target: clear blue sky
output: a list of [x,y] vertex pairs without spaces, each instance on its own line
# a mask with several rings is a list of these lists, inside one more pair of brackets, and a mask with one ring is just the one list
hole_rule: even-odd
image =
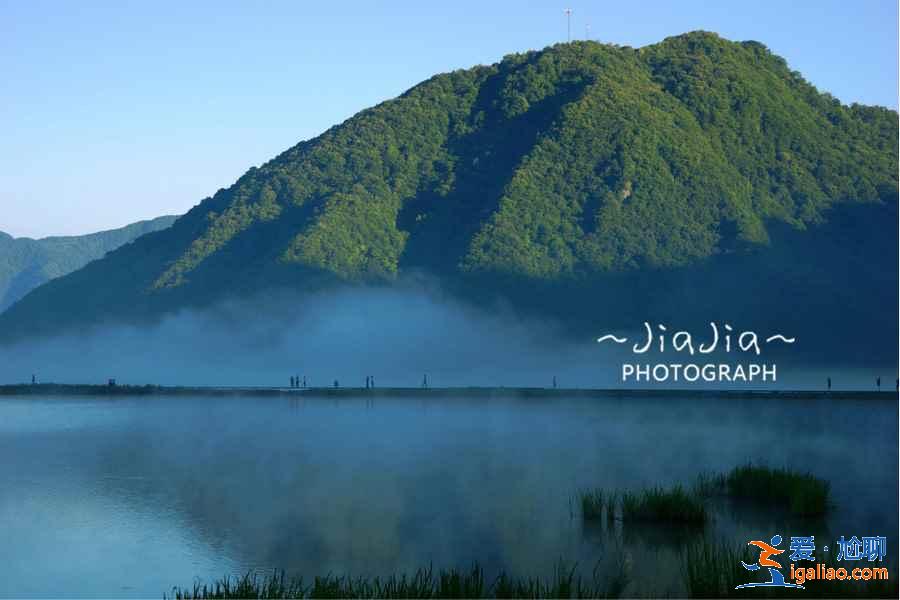
[[838,1],[799,1],[495,2],[306,2],[166,2],[56,2],[0,0],[0,230],[19,236],[85,233],[167,213],[180,213],[296,142],[316,135],[360,110],[396,95],[434,73],[497,61],[506,53],[540,48],[566,38],[565,6],[573,7],[572,37],[584,38],[587,24],[592,38],[638,47],[694,29],[712,30],[732,40],[754,39],[763,42],[816,85],[843,100],[897,107],[898,71],[898,2],[890,0]]

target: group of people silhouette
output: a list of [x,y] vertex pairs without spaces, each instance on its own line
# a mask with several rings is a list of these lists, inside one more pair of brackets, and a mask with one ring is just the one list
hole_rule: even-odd
[[[290,388],[308,388],[306,376],[291,376],[290,379]],[[365,389],[375,389],[375,381],[374,376],[368,375],[365,380]],[[423,389],[429,387],[427,373],[423,378],[421,386]],[[827,376],[826,384],[828,392],[832,390],[832,378]],[[881,392],[881,377],[877,376],[875,382],[877,390]],[[552,386],[555,390],[558,384],[556,376],[553,376]],[[898,378],[896,384],[897,391],[900,391],[900,378]],[[338,380],[334,380],[333,386],[338,389],[339,385]],[[32,384],[36,383],[36,378],[33,374],[32,379]]]

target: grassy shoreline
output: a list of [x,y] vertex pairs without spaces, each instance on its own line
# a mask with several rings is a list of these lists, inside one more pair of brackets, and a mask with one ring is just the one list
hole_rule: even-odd
[[491,580],[487,579],[482,568],[475,562],[469,570],[454,569],[434,571],[432,567],[420,568],[410,575],[404,574],[370,578],[334,575],[315,576],[307,582],[303,577],[289,578],[277,571],[261,577],[252,571],[241,577],[225,577],[209,584],[196,583],[191,587],[180,588],[176,586],[163,597],[178,600],[249,598],[305,599],[310,598],[385,598],[620,598],[629,582],[622,562],[616,574],[607,579],[602,579],[595,573],[591,579],[583,578],[575,569],[562,563],[557,564],[553,577],[546,579],[535,577],[516,578],[501,572]]

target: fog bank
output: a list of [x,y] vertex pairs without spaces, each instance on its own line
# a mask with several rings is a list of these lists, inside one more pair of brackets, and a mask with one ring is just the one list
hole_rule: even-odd
[[269,294],[247,301],[229,302],[204,311],[185,310],[168,317],[155,326],[139,327],[127,326],[98,328],[87,334],[63,336],[0,348],[0,379],[5,383],[26,382],[35,374],[40,382],[75,383],[104,383],[111,377],[121,384],[256,386],[288,386],[290,376],[306,377],[310,386],[330,386],[337,379],[342,387],[364,386],[366,377],[373,376],[377,386],[418,386],[426,373],[431,386],[551,386],[553,376],[567,386],[600,386],[614,384],[615,371],[601,368],[611,351],[598,346],[592,333],[586,333],[583,340],[564,337],[553,322],[527,320],[492,306],[490,313],[453,301],[436,290],[357,288],[315,295]]

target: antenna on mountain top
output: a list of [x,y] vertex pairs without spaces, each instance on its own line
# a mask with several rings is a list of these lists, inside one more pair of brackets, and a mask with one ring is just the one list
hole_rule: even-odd
[[571,42],[571,16],[573,12],[572,8],[567,8],[563,10],[567,18],[567,42]]

